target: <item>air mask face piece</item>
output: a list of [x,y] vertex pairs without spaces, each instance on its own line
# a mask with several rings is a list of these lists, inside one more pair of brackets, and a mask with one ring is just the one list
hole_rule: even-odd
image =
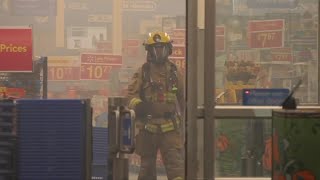
[[149,52],[150,60],[155,63],[163,63],[168,59],[169,53],[169,49],[167,45],[163,43],[157,43],[150,46],[148,52]]

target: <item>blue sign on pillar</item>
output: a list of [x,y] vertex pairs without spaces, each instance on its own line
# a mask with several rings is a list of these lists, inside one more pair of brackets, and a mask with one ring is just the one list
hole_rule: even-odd
[[131,111],[123,111],[125,112],[121,112],[120,119],[120,152],[129,154],[133,152],[134,150],[134,119],[133,115]]
[[283,102],[288,96],[290,92],[289,93],[289,89],[280,88],[278,89],[243,89],[243,105],[252,106],[281,106]]
[[132,139],[131,135],[132,125],[132,121],[129,113],[125,114],[125,117],[124,117],[122,126],[123,130],[122,139],[123,145],[128,146],[132,146]]

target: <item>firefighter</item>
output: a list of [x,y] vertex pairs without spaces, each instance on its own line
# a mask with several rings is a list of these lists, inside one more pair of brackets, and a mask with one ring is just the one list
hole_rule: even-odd
[[183,144],[181,128],[182,128],[182,121],[181,112],[184,108],[184,91],[182,75],[174,63],[170,62],[168,58],[172,53],[172,43],[168,34],[164,32],[154,32],[149,34],[148,38],[144,44],[147,55],[147,60],[138,70],[134,75],[128,87],[128,107],[135,110],[137,121],[137,130],[139,131],[136,136],[136,153],[141,157],[141,165],[138,180],[156,180],[156,161],[158,149],[160,150],[166,171],[169,180],[184,180]]

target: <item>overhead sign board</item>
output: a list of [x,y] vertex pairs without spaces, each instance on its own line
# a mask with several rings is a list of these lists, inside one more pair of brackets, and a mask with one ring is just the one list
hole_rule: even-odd
[[88,10],[88,6],[87,2],[70,2],[66,4],[66,6],[68,9],[75,10]]
[[14,15],[21,16],[56,16],[57,12],[57,1],[55,0],[12,0],[11,9],[12,7],[12,12]]
[[247,4],[249,8],[291,8],[289,9],[297,7],[298,3],[298,0],[247,0]]
[[91,23],[111,23],[112,21],[112,15],[108,14],[89,14],[88,17],[88,22]]
[[153,1],[149,0],[124,0],[123,3],[123,10],[126,11],[154,11],[157,7],[157,3]]
[[33,47],[32,28],[5,28],[1,29],[0,27],[0,71],[7,72],[33,72]]
[[290,92],[289,93],[289,89],[280,88],[278,89],[243,89],[242,96],[243,94],[243,105],[252,106],[281,106],[281,105],[283,102],[288,96]]

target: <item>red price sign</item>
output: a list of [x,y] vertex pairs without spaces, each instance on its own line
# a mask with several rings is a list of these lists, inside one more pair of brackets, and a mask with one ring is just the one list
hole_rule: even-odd
[[172,55],[170,56],[175,57],[179,57],[184,58],[185,56],[185,47],[183,46],[173,46]]
[[139,47],[142,43],[141,44],[140,40],[136,39],[126,39],[128,40],[123,40],[123,48],[132,47]]
[[250,48],[272,48],[283,47],[284,43],[284,20],[262,20],[260,21],[249,21],[248,26],[248,44]]
[[0,28],[0,71],[9,72],[32,72],[33,68],[33,46],[32,33],[32,29],[28,28],[24,29],[20,28],[14,29],[6,28],[4,29]]
[[99,52],[104,52],[111,53],[112,51],[112,42],[104,41],[98,41],[96,45],[98,53]]
[[225,51],[225,27],[223,26],[216,26],[216,38],[215,42],[216,46],[216,51],[221,52]]
[[283,32],[281,31],[277,31],[273,32],[261,32],[251,33],[250,39],[250,43],[249,43],[251,48],[268,48],[277,47],[281,47],[283,46],[283,42],[282,38],[283,36]]
[[171,37],[173,45],[176,45],[185,46],[186,41],[185,43],[186,36],[185,38],[186,34],[186,30],[184,29],[174,29]]
[[80,78],[80,68],[78,67],[68,67],[54,66],[50,66],[52,67],[48,67],[48,80],[55,81],[62,81],[75,80],[79,80]]
[[216,51],[221,52],[225,51],[225,37],[223,36],[216,36],[216,42],[215,40],[216,46]]
[[111,72],[112,67],[111,65],[93,64],[81,64],[81,80],[108,80],[110,72]]
[[177,68],[181,70],[183,71],[181,72],[185,72],[186,67],[185,58],[170,58],[170,61],[176,64]]
[[143,44],[139,41],[141,40],[135,39],[128,39],[123,41],[123,53],[129,56],[130,57],[135,57],[139,55],[139,52],[140,44]]
[[172,44],[175,45],[185,45],[185,39],[181,38],[176,38],[171,40],[173,41]]
[[291,48],[275,48],[277,49],[272,49],[271,52],[272,57],[272,61],[277,62],[291,62],[293,58],[292,56],[292,52]]
[[139,48],[137,47],[128,47],[128,48],[124,50],[124,53],[130,57],[137,57],[139,54]]
[[186,34],[186,30],[184,29],[174,29],[172,34],[172,38],[180,38],[185,39]]

